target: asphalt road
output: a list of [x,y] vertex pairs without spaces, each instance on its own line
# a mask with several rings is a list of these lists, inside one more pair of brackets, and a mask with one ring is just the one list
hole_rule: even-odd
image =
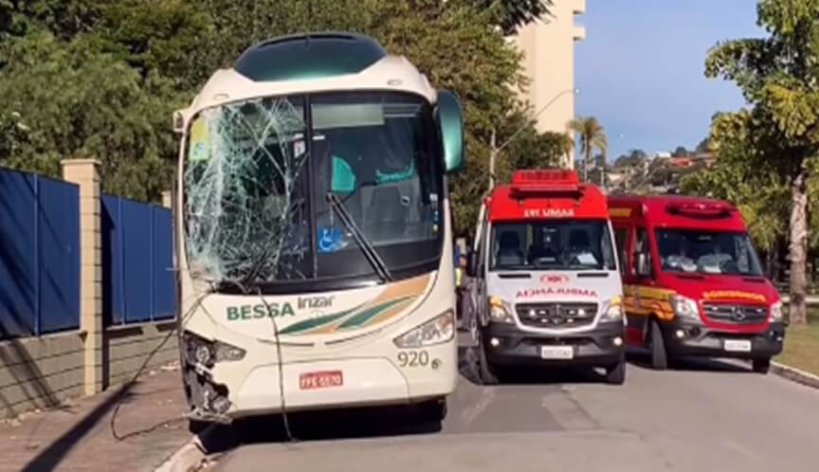
[[725,362],[690,362],[672,371],[658,372],[630,363],[627,381],[623,387],[605,386],[593,372],[526,375],[501,386],[485,387],[473,383],[467,366],[459,388],[449,402],[449,415],[441,428],[410,421],[410,412],[382,410],[346,412],[292,418],[292,433],[301,439],[295,443],[285,440],[280,418],[268,418],[245,427],[241,445],[230,450],[220,460],[215,470],[232,472],[283,471],[395,472],[526,471],[627,471],[631,472],[682,471],[758,471],[819,472],[819,392],[778,378],[750,373],[745,367]]

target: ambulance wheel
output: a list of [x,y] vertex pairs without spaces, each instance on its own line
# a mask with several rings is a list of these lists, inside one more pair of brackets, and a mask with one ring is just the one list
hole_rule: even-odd
[[650,342],[651,364],[655,370],[664,370],[668,368],[668,358],[663,334],[659,322],[656,320],[652,320],[650,330]]
[[771,359],[769,358],[765,358],[761,359],[753,359],[752,364],[752,368],[754,372],[761,374],[766,374],[770,371]]
[[478,335],[479,343],[477,347],[478,353],[478,367],[480,380],[483,385],[495,385],[499,383],[499,379],[496,368],[491,363],[488,359],[485,346],[480,335]]
[[625,381],[626,375],[626,362],[624,358],[622,358],[618,363],[613,365],[606,368],[606,380],[608,384],[615,385],[623,385]]

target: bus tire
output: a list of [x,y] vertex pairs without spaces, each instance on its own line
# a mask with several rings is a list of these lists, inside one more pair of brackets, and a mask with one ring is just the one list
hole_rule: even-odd
[[626,375],[626,363],[625,358],[621,358],[619,362],[613,365],[606,368],[606,380],[608,384],[615,385],[623,385],[625,381]]
[[440,423],[446,418],[448,410],[446,401],[444,398],[440,398],[424,402],[418,405],[419,418],[422,422],[429,423]]
[[763,358],[761,359],[752,359],[752,368],[754,372],[761,374],[766,374],[769,372],[771,364],[771,358]]
[[[485,346],[481,340],[478,346],[478,367],[480,380],[483,385],[496,385],[499,383],[499,379],[496,368],[490,362],[486,353]],[[478,339],[481,339],[480,335]]]
[[659,322],[655,319],[651,321],[650,336],[651,367],[657,370],[664,370],[668,368],[668,357],[663,334]]

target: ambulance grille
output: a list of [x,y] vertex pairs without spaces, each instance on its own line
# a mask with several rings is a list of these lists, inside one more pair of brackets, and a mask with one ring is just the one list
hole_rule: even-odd
[[517,304],[515,307],[518,318],[523,325],[532,327],[545,328],[571,328],[587,326],[593,323],[597,313],[598,305],[594,303],[568,303],[527,303]]

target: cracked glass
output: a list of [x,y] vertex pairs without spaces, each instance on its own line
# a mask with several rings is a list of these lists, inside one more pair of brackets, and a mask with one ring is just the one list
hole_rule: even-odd
[[242,288],[261,282],[284,279],[305,278],[309,263],[310,244],[308,232],[304,231],[307,220],[307,202],[303,184],[307,159],[303,100],[299,98],[264,98],[229,104],[205,110],[196,117],[190,128],[185,176],[186,243],[190,270],[193,278],[219,284],[233,284]]

